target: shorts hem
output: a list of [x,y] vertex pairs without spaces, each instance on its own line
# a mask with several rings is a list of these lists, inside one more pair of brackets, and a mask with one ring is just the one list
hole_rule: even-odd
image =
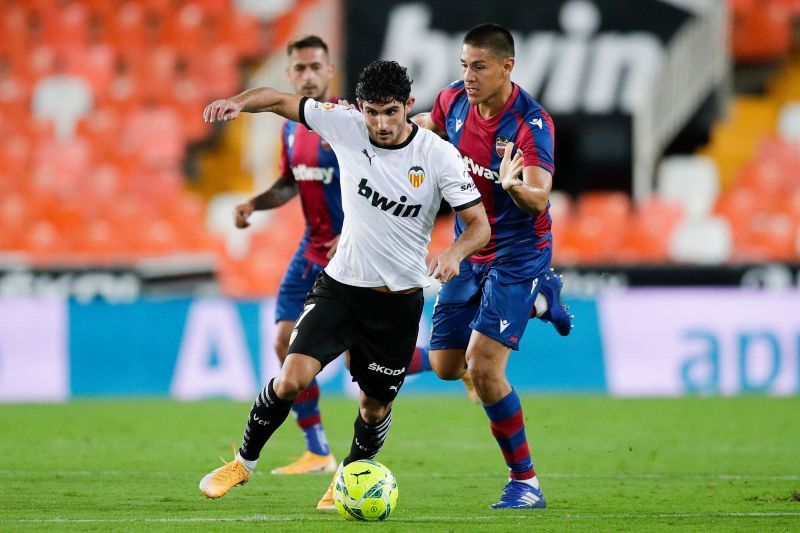
[[519,351],[519,343],[512,343],[508,340],[504,339],[499,335],[495,333],[491,333],[477,328],[472,328],[473,330],[486,336],[494,340],[515,351]]

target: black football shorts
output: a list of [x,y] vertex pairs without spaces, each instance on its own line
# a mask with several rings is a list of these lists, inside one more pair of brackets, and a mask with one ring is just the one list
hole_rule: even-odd
[[318,276],[306,299],[303,311],[295,324],[290,341],[288,352],[308,355],[318,360],[323,368],[346,350],[350,350],[350,372],[353,379],[368,397],[387,403],[395,398],[402,385],[415,348],[424,300],[421,290],[408,294],[383,293],[369,288],[351,286],[338,282],[322,271]]

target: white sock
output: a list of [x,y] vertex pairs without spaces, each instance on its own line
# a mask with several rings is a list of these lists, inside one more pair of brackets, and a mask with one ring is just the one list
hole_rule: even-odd
[[549,306],[546,298],[541,292],[537,294],[534,304],[534,307],[536,311],[536,317],[541,317],[549,308]]
[[242,457],[238,452],[236,455],[236,460],[242,464],[248,472],[252,472],[256,467],[258,460],[247,460]]
[[[533,478],[522,480],[516,480],[516,481],[527,484],[528,485],[536,489],[540,489],[539,484],[537,476],[531,477]],[[508,479],[511,480],[511,478]]]

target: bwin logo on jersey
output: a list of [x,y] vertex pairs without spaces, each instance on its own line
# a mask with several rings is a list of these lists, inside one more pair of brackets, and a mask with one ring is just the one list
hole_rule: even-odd
[[402,374],[407,369],[404,367],[400,369],[393,369],[382,366],[372,362],[368,367],[368,369],[377,372],[387,375],[395,376]]
[[419,166],[412,166],[408,172],[408,177],[411,184],[414,188],[418,188],[423,182],[425,178],[425,172],[423,168]]
[[385,212],[391,212],[390,214],[394,216],[415,218],[420,214],[422,204],[414,204],[410,205],[403,203],[407,201],[407,196],[401,196],[399,201],[391,200],[381,194],[369,186],[367,179],[362,178],[358,187],[358,194],[369,200],[372,206],[380,209]]

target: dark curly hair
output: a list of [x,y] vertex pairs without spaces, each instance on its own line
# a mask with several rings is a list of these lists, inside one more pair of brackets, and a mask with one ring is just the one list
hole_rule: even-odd
[[394,61],[376,60],[365,67],[359,76],[355,92],[357,98],[362,101],[382,105],[394,101],[405,103],[410,95],[412,81],[408,76],[407,69]]

